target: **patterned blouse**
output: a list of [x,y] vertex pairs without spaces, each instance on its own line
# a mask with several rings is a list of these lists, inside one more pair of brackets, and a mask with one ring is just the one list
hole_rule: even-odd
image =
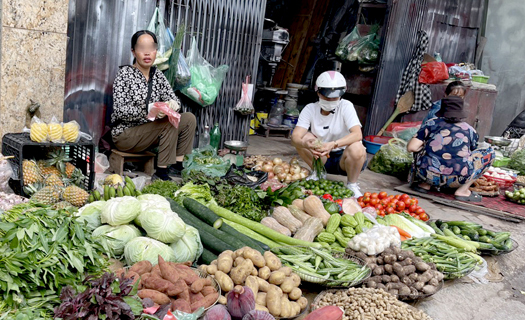
[[[113,112],[111,116],[111,120],[113,127],[111,133],[114,138],[119,135],[126,129],[149,122],[147,118],[147,110],[146,101],[148,89],[148,83],[145,77],[140,70],[132,66],[121,66],[114,82],[113,87]],[[153,81],[150,103],[162,101],[163,102],[174,100],[180,103],[168,81],[161,71],[155,68],[155,72],[149,81]]]
[[416,136],[419,140],[424,141],[424,147],[423,154],[418,160],[416,164],[418,168],[422,169],[443,175],[448,175],[469,176],[474,169],[470,160],[471,152],[476,149],[479,137],[475,130],[470,125],[465,122],[452,123],[446,121],[442,118],[433,118],[428,121],[421,127]]

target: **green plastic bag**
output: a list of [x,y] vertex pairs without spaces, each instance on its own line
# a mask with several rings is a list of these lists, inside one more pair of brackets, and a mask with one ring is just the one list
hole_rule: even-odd
[[194,149],[191,154],[185,156],[183,163],[183,168],[182,175],[183,179],[189,178],[190,172],[194,170],[204,172],[207,176],[212,177],[221,177],[226,174],[230,167],[230,163],[222,158],[216,155],[216,152],[214,148],[210,146],[206,146],[205,148],[199,149]]
[[195,38],[193,38],[191,48],[188,52],[188,56],[187,63],[190,69],[191,77],[191,81],[189,85],[181,90],[181,92],[202,106],[207,106],[212,104],[215,100],[219,92],[226,74],[229,69],[229,65],[222,65],[216,68],[214,67],[201,56],[198,50]]
[[358,30],[357,25],[352,31],[352,32],[345,36],[338,45],[336,49],[335,54],[342,59],[345,60],[348,53],[348,48],[354,45],[360,38],[361,37]]
[[402,180],[406,180],[413,160],[413,155],[406,150],[407,142],[397,138],[393,138],[386,144],[381,147],[379,151],[373,157],[368,166],[369,169],[375,172],[394,176]]

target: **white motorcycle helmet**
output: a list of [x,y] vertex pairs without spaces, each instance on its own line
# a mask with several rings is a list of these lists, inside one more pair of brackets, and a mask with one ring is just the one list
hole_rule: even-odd
[[315,90],[325,97],[330,98],[341,98],[346,91],[346,80],[342,74],[336,71],[325,71],[319,75],[316,81]]

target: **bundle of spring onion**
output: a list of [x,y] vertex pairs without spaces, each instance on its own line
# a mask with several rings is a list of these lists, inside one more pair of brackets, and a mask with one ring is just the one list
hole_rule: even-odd
[[291,267],[301,278],[304,281],[325,285],[331,287],[346,287],[360,283],[368,277],[371,272],[370,268],[365,265],[361,265],[353,261],[335,256],[329,250],[310,247],[295,247],[290,246],[270,249],[281,259],[283,265]]
[[437,269],[445,275],[445,279],[455,279],[466,275],[472,271],[477,264],[483,263],[483,259],[475,253],[458,248],[438,239],[431,237],[411,239],[402,242],[402,249],[412,251],[426,262],[430,262],[435,264]]

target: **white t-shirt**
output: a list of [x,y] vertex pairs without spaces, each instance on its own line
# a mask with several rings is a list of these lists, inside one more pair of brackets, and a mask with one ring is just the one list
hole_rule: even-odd
[[[343,99],[341,99],[339,104],[334,111],[335,112],[325,116],[321,114],[321,108],[318,102],[308,104],[301,112],[298,119],[297,125],[310,131],[323,142],[328,142],[337,140],[349,134],[349,129],[357,125],[361,126],[360,122],[354,107],[350,101]],[[340,148],[333,150],[339,150]]]

